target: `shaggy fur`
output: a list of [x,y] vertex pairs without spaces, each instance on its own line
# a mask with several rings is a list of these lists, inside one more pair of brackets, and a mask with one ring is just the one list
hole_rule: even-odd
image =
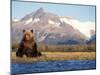
[[27,31],[23,30],[23,38],[18,49],[16,53],[16,56],[20,57],[24,57],[22,56],[25,55],[28,57],[34,57],[41,56],[41,54],[37,49],[37,45],[34,39],[33,30]]

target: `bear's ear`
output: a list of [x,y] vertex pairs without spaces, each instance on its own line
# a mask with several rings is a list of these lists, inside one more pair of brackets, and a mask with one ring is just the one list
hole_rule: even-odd
[[33,30],[30,31],[33,33]]
[[23,32],[24,34],[25,30],[23,30]]

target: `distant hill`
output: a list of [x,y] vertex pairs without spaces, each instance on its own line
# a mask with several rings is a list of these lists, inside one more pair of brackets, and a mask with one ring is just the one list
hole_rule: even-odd
[[96,35],[92,35],[91,37],[87,42],[87,44],[95,44],[96,42]]

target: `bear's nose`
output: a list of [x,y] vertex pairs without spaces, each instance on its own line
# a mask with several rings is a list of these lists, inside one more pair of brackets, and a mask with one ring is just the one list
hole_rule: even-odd
[[30,39],[30,36],[29,35],[25,35],[25,39],[28,40]]

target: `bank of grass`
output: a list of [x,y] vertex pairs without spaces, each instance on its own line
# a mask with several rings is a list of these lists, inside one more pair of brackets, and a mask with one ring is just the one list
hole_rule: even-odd
[[[91,44],[87,45],[88,44],[84,44],[80,45],[82,44],[78,45],[80,44],[76,45],[48,45],[42,44],[38,44],[38,48],[37,49],[43,52],[95,52],[96,50],[96,45],[95,44]],[[12,46],[12,50],[15,51],[16,51],[19,46],[18,44],[13,44]]]
[[11,57],[13,58],[11,59],[13,63],[31,63],[41,61],[54,61],[59,60],[57,61],[64,60],[95,60],[96,58],[96,53],[94,52],[42,52],[42,56],[38,57],[28,58],[25,56],[22,58],[16,57],[16,52],[12,52],[11,56],[12,55]]

